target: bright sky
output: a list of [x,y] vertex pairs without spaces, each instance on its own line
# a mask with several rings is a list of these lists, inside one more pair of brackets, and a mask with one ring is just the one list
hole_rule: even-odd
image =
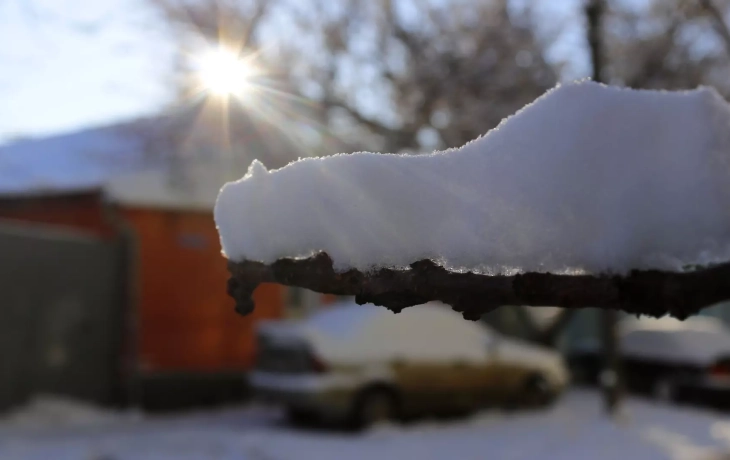
[[170,76],[171,47],[154,21],[150,10],[144,6],[144,0],[0,0],[0,133],[0,143],[18,135],[34,135],[71,130],[85,126],[102,124],[155,111],[169,99],[164,83]]
[[[49,134],[117,121],[155,112],[169,100],[172,62],[172,45],[144,0],[0,0],[0,126],[0,144],[20,135],[27,136]],[[572,15],[582,0],[541,1],[538,5],[546,13],[564,17]],[[569,53],[583,38],[579,31],[567,33],[563,44],[555,50],[558,55]],[[580,66],[574,73],[580,77],[584,72]],[[526,0],[512,0],[517,4]]]

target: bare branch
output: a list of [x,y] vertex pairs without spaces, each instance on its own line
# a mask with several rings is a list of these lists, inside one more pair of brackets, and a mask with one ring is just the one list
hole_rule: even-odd
[[704,308],[730,298],[730,263],[689,272],[634,271],[625,276],[595,275],[559,275],[547,273],[528,273],[511,276],[494,276],[472,273],[451,272],[427,260],[413,263],[408,270],[381,269],[366,273],[355,270],[339,273],[334,271],[330,257],[325,252],[306,259],[281,259],[270,265],[251,261],[229,262],[228,266],[232,276],[229,281],[228,292],[236,301],[238,312],[245,315],[253,311],[254,305],[251,296],[255,288],[261,283],[271,282],[310,289],[318,292],[339,295],[354,295],[358,303],[375,303],[398,313],[404,308],[432,301],[439,301],[450,305],[467,319],[475,320],[502,305],[557,306],[572,309],[592,307],[658,317],[667,314],[682,320]]
[[364,126],[376,134],[388,137],[398,135],[399,131],[388,127],[385,125],[364,115],[358,110],[341,100],[330,100],[327,101],[329,108],[338,108],[343,110],[358,123]]
[[537,324],[534,317],[530,312],[528,307],[523,305],[515,305],[508,308],[514,308],[521,324],[526,327],[529,339],[537,343],[548,346],[554,346],[561,333],[565,328],[577,311],[576,309],[562,309],[549,321],[547,325],[541,326]]
[[702,6],[712,18],[716,30],[724,42],[727,52],[730,53],[730,29],[725,21],[721,12],[712,0],[699,0]]
[[577,310],[573,309],[564,309],[558,313],[558,314],[546,329],[541,330],[537,338],[538,342],[544,345],[554,346],[562,332],[572,319]]
[[152,6],[162,13],[165,18],[174,26],[184,31],[193,30],[197,33],[212,40],[227,39],[249,46],[255,45],[254,35],[257,29],[265,19],[273,4],[270,0],[255,0],[252,5],[248,8],[236,3],[223,0],[209,0],[202,2],[193,2],[186,0],[149,0]]

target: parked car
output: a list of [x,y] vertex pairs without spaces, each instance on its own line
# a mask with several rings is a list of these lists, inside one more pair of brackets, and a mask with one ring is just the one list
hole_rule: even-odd
[[568,382],[568,373],[561,356],[554,351],[502,336],[478,323],[467,321],[444,305],[432,303],[409,308],[396,315],[384,308],[351,303],[335,305],[300,322],[275,321],[260,323],[258,331],[258,357],[255,369],[248,378],[257,398],[285,406],[294,421],[314,417],[348,421],[356,426],[365,426],[384,419],[470,410],[490,404],[547,404],[559,395]]
[[[620,351],[626,388],[632,392],[668,401],[688,401],[710,403],[714,406],[730,404],[730,330],[718,319],[707,317],[693,317],[683,321],[668,317],[658,319],[652,318],[626,318],[619,323]],[[601,348],[598,342],[576,346],[567,353],[570,366],[577,380],[583,380],[589,383],[598,383],[601,366]]]

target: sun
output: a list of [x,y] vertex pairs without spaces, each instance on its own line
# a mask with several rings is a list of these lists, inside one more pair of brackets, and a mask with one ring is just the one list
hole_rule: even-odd
[[234,51],[220,47],[202,53],[196,60],[197,73],[200,83],[205,91],[218,96],[228,96],[241,94],[250,87],[251,79],[255,73],[254,67],[244,58],[239,57]]

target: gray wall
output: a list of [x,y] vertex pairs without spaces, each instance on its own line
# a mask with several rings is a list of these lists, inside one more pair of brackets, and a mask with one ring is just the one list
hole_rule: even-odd
[[57,394],[105,404],[118,396],[121,341],[124,328],[124,294],[121,245],[93,237],[69,232],[61,232],[36,225],[17,225],[0,222],[0,410],[22,403],[35,394]]

